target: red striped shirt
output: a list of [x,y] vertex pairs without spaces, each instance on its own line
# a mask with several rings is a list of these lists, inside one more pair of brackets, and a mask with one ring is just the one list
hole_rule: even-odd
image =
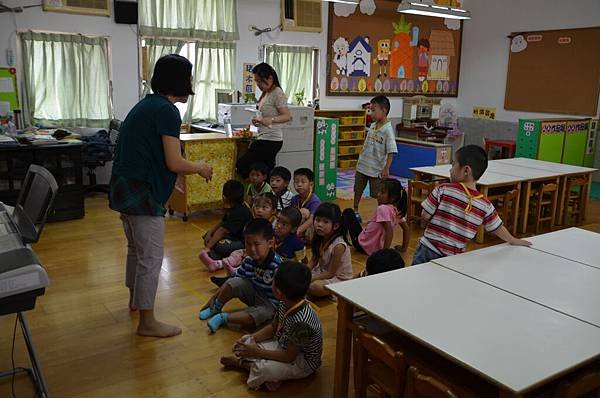
[[[476,198],[482,194],[475,190],[468,189],[469,196],[459,183],[439,184],[421,204],[424,211],[432,216],[420,242],[424,245],[437,253],[445,256],[458,254],[464,252],[467,244],[476,234],[482,224],[487,232],[493,232],[503,224],[491,202],[485,197]],[[466,212],[470,200],[472,208]]]

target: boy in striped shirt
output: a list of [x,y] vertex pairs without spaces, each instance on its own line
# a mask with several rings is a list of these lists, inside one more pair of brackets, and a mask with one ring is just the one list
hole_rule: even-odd
[[476,145],[468,145],[461,148],[457,151],[450,172],[450,183],[438,185],[422,203],[422,217],[428,224],[413,256],[413,265],[424,263],[441,257],[464,253],[467,244],[476,234],[479,227],[483,225],[486,231],[513,245],[530,246],[531,242],[513,237],[503,224],[492,203],[476,190],[476,182],[483,174],[488,166],[487,154],[484,149]]
[[270,391],[276,390],[283,380],[306,378],[320,367],[323,345],[323,338],[321,320],[305,298],[311,281],[311,273],[306,265],[293,261],[285,261],[278,267],[273,284],[273,292],[280,302],[273,322],[251,335],[242,336],[235,344],[233,348],[234,355],[221,357],[221,362],[224,366],[244,369],[250,371],[247,383],[249,387],[257,389],[263,385]]
[[[202,320],[208,320],[207,324],[212,334],[222,326],[229,323],[244,326],[257,326],[272,319],[279,302],[273,293],[272,286],[276,269],[283,260],[273,251],[274,235],[272,224],[268,220],[256,218],[250,221],[244,228],[245,248],[247,255],[233,277],[229,278],[218,291],[200,311],[198,316]],[[238,298],[248,306],[245,310],[230,313],[222,312],[223,306],[233,298]]]

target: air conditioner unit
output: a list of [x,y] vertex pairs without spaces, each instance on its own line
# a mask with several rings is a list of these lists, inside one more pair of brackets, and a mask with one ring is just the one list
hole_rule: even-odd
[[58,12],[67,13],[89,15],[106,16],[110,16],[109,1],[107,0],[44,0],[42,4],[44,11]]
[[282,30],[289,31],[318,32],[322,32],[322,0],[281,0],[281,20]]

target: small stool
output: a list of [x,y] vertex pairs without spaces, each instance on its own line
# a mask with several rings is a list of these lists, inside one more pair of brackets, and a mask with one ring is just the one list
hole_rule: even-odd
[[502,198],[501,203],[499,203],[496,209],[500,214],[505,227],[514,235],[516,235],[517,225],[517,209],[519,205],[517,201],[517,198],[519,194],[519,189],[513,189],[513,190],[506,192]]
[[416,367],[412,366],[408,369],[407,376],[406,388],[404,396],[406,398],[459,398],[459,396],[452,391],[449,387],[434,377],[423,375]]
[[554,227],[558,195],[558,185],[554,183],[547,183],[540,186],[536,193],[537,197],[535,203],[534,221],[535,227],[535,235],[539,233],[541,224],[545,222],[549,222],[550,228]]
[[494,140],[484,139],[485,145],[485,149],[488,154],[489,159],[491,152],[493,148],[500,148],[500,159],[513,158],[516,150],[516,142],[513,140]]

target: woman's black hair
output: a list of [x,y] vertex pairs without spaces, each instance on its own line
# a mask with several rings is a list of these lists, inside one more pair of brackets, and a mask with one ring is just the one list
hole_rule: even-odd
[[398,180],[392,178],[388,178],[383,181],[382,188],[384,188],[388,194],[390,198],[391,202],[398,211],[400,216],[404,217],[407,213],[407,209],[408,197],[406,192],[401,184]]
[[334,224],[339,224],[339,228],[333,231],[332,235],[328,241],[324,242],[324,238],[314,233],[311,244],[312,248],[312,254],[314,258],[319,258],[321,254],[321,248],[322,244],[329,244],[338,237],[342,236],[347,243],[347,230],[342,218],[342,212],[340,208],[337,204],[329,202],[325,202],[318,207],[314,215],[315,220],[317,217],[329,219]]
[[170,54],[162,57],[155,64],[151,82],[151,87],[154,93],[163,95],[182,96],[194,95],[192,88],[191,78],[192,74],[192,65],[189,60],[182,56],[175,54]]
[[232,204],[242,204],[244,201],[244,188],[243,184],[239,181],[235,180],[227,180],[223,186],[222,191],[222,195]]
[[273,67],[268,64],[263,62],[263,63],[256,64],[252,70],[252,73],[258,75],[262,80],[266,80],[270,77],[274,78],[273,79],[273,85],[277,87],[281,87],[277,74]]

